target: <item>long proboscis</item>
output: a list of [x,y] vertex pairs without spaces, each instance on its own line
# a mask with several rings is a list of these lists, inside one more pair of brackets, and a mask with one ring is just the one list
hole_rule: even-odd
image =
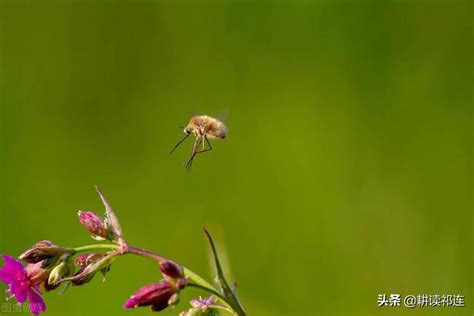
[[189,134],[186,134],[172,149],[170,153],[170,156],[180,144],[190,136]]

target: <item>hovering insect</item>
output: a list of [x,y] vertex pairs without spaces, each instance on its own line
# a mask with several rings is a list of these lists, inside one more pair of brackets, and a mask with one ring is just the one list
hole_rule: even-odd
[[[179,145],[191,135],[195,137],[191,156],[186,164],[186,169],[188,173],[191,169],[194,158],[197,154],[212,150],[212,147],[208,139],[224,139],[227,137],[228,131],[224,123],[217,119],[206,115],[199,115],[191,118],[187,126],[182,127],[185,134],[186,134],[173,148],[170,153],[171,155]],[[202,149],[199,148],[202,144]],[[208,148],[205,147],[207,143]]]

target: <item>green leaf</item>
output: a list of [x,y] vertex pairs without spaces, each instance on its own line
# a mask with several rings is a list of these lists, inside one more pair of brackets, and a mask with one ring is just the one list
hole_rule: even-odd
[[229,301],[235,311],[241,316],[245,316],[246,313],[240,303],[233,291],[228,284],[225,278],[221,264],[216,250],[214,242],[211,236],[207,230],[203,226],[203,230],[210,244],[216,268],[217,275],[216,278],[222,291],[224,295]]

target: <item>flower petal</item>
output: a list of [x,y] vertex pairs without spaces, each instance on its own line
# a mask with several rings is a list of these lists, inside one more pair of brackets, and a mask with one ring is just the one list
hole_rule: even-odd
[[46,306],[44,301],[40,295],[36,292],[31,289],[27,291],[30,305],[30,309],[31,311],[34,315],[38,315],[41,313],[46,311]]
[[18,302],[18,303],[22,303],[26,301],[27,297],[27,293],[29,289],[29,285],[28,282],[15,282],[11,284],[10,285],[10,291],[16,298]]
[[11,274],[8,270],[2,269],[0,269],[0,280],[5,283],[8,284],[10,284],[16,281],[16,275]]
[[11,268],[16,271],[20,271],[24,270],[24,266],[23,265],[20,261],[13,257],[7,255],[3,255],[2,257],[5,261],[5,263],[4,267],[7,266],[10,268]]
[[0,270],[0,280],[8,284],[10,284],[16,281],[22,280],[26,275],[23,265],[16,259],[12,257],[4,255],[5,256],[2,256],[5,261],[5,262],[3,266]]
[[128,300],[127,301],[123,306],[125,308],[134,308],[138,307],[139,303],[137,299],[133,296]]

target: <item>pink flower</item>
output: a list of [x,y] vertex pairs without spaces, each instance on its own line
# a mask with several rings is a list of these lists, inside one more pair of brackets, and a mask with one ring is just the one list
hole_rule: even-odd
[[46,310],[46,307],[41,295],[39,288],[39,284],[43,281],[43,277],[38,277],[37,270],[35,274],[30,275],[21,262],[12,257],[4,255],[2,256],[5,261],[4,265],[0,270],[0,280],[7,284],[9,287],[8,291],[17,299],[18,303],[24,303],[28,298],[31,312],[35,315],[38,315]]
[[217,306],[217,301],[212,295],[211,297],[205,298],[194,299],[190,302],[193,307],[186,311],[181,312],[178,316],[204,315],[219,315],[218,311],[214,308]]

